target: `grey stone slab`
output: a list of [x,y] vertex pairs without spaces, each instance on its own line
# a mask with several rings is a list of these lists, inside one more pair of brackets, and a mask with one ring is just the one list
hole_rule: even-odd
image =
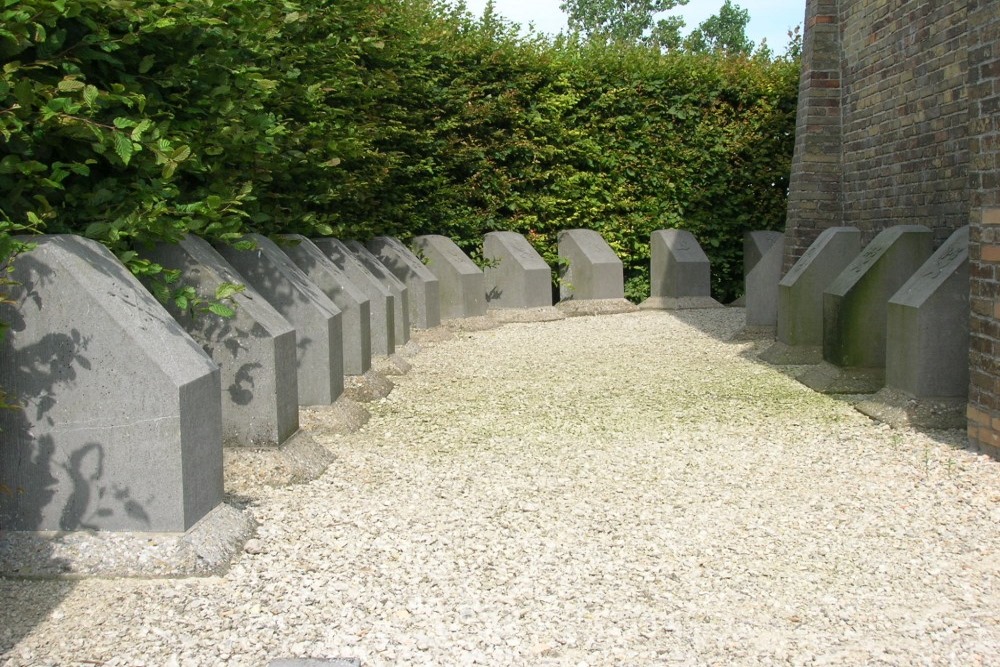
[[889,300],[933,253],[933,232],[921,225],[898,225],[882,231],[872,241],[834,280],[823,293],[823,343],[824,359],[838,367],[885,368],[886,350],[886,325]]
[[411,328],[424,329],[432,328],[441,324],[440,303],[440,282],[434,274],[412,251],[396,238],[384,236],[379,236],[368,241],[366,247],[395,277],[407,286]]
[[744,233],[743,254],[743,258],[744,276],[748,275],[772,247],[776,243],[783,242],[784,236],[783,232],[775,231],[751,231]]
[[776,333],[776,342],[759,355],[760,360],[779,365],[800,365],[817,364],[822,361],[823,321],[823,292],[861,251],[861,233],[855,227],[835,227],[824,230],[779,282]]
[[919,399],[964,399],[968,396],[969,376],[969,262],[968,257],[969,227],[963,227],[953,233],[948,239],[889,300],[887,310],[886,385]]
[[393,310],[394,314],[394,329],[396,346],[400,347],[406,344],[410,338],[409,305],[408,300],[409,294],[408,289],[404,283],[396,278],[363,244],[355,240],[345,241],[346,246],[369,272],[390,290],[394,298]]
[[491,264],[484,269],[486,296],[489,309],[510,309],[541,308],[552,306],[552,270],[524,236],[515,232],[499,231],[487,233],[484,237],[483,256]]
[[440,280],[440,310],[442,320],[459,319],[484,315],[487,309],[485,279],[483,272],[450,238],[439,235],[422,235],[414,238],[412,242],[414,251],[425,260],[427,266]]
[[299,406],[331,405],[342,393],[344,386],[342,327],[342,317],[339,309],[292,261],[274,242],[260,235],[248,235],[257,245],[256,249],[246,251],[223,245],[215,247],[251,286],[296,328],[298,392]]
[[591,300],[624,299],[624,277],[623,264],[608,244],[597,231],[585,229],[573,229],[560,232],[558,236],[558,254],[563,263],[560,279],[560,297],[561,301],[580,300]]
[[784,244],[782,234],[777,232],[754,232],[750,234],[758,241],[751,244],[762,250],[767,246],[762,255],[745,276],[745,296],[746,322],[748,327],[776,327],[778,306],[778,291],[782,268]]
[[347,275],[328,258],[314,243],[300,235],[286,235],[291,244],[281,248],[309,278],[340,309],[342,317],[344,373],[350,376],[364,375],[371,367],[371,357],[372,353],[370,303],[369,298],[351,282]]
[[16,258],[8,291],[15,304],[0,306],[0,319],[12,325],[0,347],[0,384],[24,409],[0,411],[0,482],[13,492],[0,494],[0,530],[185,532],[221,503],[223,494],[221,388],[219,370],[204,351],[105,247],[80,237],[59,235],[33,238],[38,247]]
[[792,347],[800,346],[823,347],[823,292],[861,252],[861,232],[853,227],[835,227],[824,230],[779,282],[778,293],[778,316],[776,336],[778,341]]
[[370,316],[371,348],[373,354],[385,356],[394,354],[397,342],[395,321],[396,299],[389,287],[365,266],[343,242],[333,238],[313,238],[311,242],[340,269],[354,285],[360,289],[369,299]]
[[670,229],[653,232],[650,241],[650,264],[651,296],[640,306],[645,309],[668,309],[722,307],[719,303],[711,298],[711,270],[708,258],[691,232],[684,230]]
[[[248,284],[244,291],[233,297],[234,317],[223,318],[211,313],[182,311],[171,303],[166,308],[221,368],[223,441],[226,447],[276,447],[298,430],[298,396],[296,358],[296,335],[294,327]],[[184,282],[194,287],[202,298],[213,299],[217,288],[224,283],[243,284],[243,278],[207,241],[188,234],[179,244],[160,244],[143,255],[171,269],[179,269]]]

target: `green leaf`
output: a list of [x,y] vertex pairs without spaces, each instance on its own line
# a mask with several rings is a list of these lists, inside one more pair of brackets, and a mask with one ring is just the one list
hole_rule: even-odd
[[138,66],[138,71],[140,74],[144,74],[148,72],[152,67],[155,62],[155,56],[151,54],[145,56],[140,62]]
[[83,94],[83,98],[88,107],[93,107],[97,102],[99,95],[99,91],[96,86],[90,85],[89,84],[84,87]]
[[229,307],[219,303],[211,303],[207,308],[209,311],[223,318],[232,318],[235,314],[235,310]]
[[115,132],[117,133],[112,134],[115,152],[125,165],[128,165],[133,155],[133,144],[131,140],[123,134]]
[[242,285],[224,282],[219,285],[216,290],[215,299],[221,301],[230,298],[236,294],[244,292],[246,288],[245,285]]

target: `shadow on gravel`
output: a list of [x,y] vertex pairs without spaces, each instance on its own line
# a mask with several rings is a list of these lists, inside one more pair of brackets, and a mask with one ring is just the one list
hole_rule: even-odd
[[[62,579],[46,580],[20,579],[0,577],[0,663],[18,654],[15,646],[48,618],[66,596],[77,586],[75,581]],[[35,656],[36,660],[45,656]]]
[[[708,331],[704,332],[718,340],[745,347],[739,353],[741,357],[756,364],[770,368],[795,380],[814,366],[808,365],[784,365],[772,364],[761,360],[758,356],[776,342],[773,329],[757,329],[748,327],[738,329],[735,333],[727,337],[721,337],[715,332]],[[912,425],[902,427],[892,427],[901,432],[906,430],[921,434],[934,441],[956,451],[966,451],[976,454],[981,452],[970,444],[966,429],[942,429],[924,428]],[[861,402],[871,399],[872,394],[826,394],[830,399],[845,403],[854,409]],[[858,410],[858,414],[867,418],[874,423],[884,423],[879,420]],[[687,320],[694,326],[693,318]],[[684,322],[684,317],[678,316]]]

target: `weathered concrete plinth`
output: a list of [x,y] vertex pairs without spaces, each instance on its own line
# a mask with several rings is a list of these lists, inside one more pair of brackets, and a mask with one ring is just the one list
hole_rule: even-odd
[[[291,324],[251,287],[245,285],[246,291],[232,296],[234,317],[224,318],[209,312],[180,311],[173,302],[167,305],[168,311],[202,347],[220,368],[222,384],[223,445],[227,447],[276,447],[298,431],[298,396],[296,358],[296,333]],[[181,281],[194,287],[203,299],[213,299],[222,284],[243,284],[243,279],[209,243],[189,234],[179,244],[160,244],[143,255],[170,269],[181,270]]]
[[0,411],[0,484],[10,492],[0,494],[0,531],[79,531],[186,532],[221,504],[223,495],[221,386],[219,369],[202,349],[128,271],[102,245],[76,236],[48,236],[31,239],[38,247],[14,260],[9,293],[15,305],[0,307],[0,319],[12,325],[0,348],[0,384],[24,409]]
[[744,242],[745,294],[746,324],[748,328],[776,328],[778,305],[778,288],[781,275],[784,245],[782,233],[770,231],[747,232]]
[[380,236],[367,241],[366,247],[396,278],[405,284],[407,288],[411,328],[426,329],[436,327],[441,323],[440,302],[440,283],[438,279],[416,255],[400,241],[394,237]]
[[560,302],[556,305],[560,311],[570,316],[608,314],[633,311],[636,307],[624,298],[624,271],[622,262],[599,233],[593,230],[573,229],[560,232],[558,238],[558,252],[562,265],[560,272]]
[[823,360],[823,292],[861,252],[861,232],[853,227],[835,227],[824,230],[813,243],[778,283],[778,301],[776,335],[777,342],[759,355],[760,360],[779,365],[793,365],[818,364]]
[[969,264],[968,259],[969,227],[963,227],[955,232],[903,286],[889,301],[887,310],[886,387],[856,407],[861,411],[893,425],[908,425],[926,428],[961,428],[965,426],[969,379],[968,355],[969,343]]
[[489,310],[543,308],[552,306],[552,270],[522,234],[514,232],[490,232],[484,236],[483,257],[491,264],[484,269],[486,297]]
[[408,287],[385,268],[385,267],[364,245],[355,240],[350,240],[344,244],[368,271],[391,292],[394,298],[393,304],[395,343],[396,347],[400,347],[406,344],[410,338],[409,303]]
[[343,347],[344,373],[348,376],[359,376],[368,372],[371,367],[371,330],[370,301],[364,293],[352,284],[346,273],[342,271],[311,241],[300,235],[288,235],[284,237],[294,245],[282,246],[284,251],[305,275],[337,306],[341,313]]
[[396,346],[395,298],[389,288],[368,270],[347,246],[337,239],[329,238],[313,238],[314,245],[343,272],[352,283],[368,297],[370,306],[371,354],[385,356],[394,354]]
[[[848,266],[823,293],[823,356],[825,361],[838,369],[845,378],[850,377],[855,388],[850,392],[840,390],[840,381],[831,375],[827,367],[806,371],[797,379],[815,390],[828,393],[873,393],[883,386],[886,354],[886,328],[888,301],[932,254],[933,236],[931,230],[919,225],[899,225],[883,231]],[[858,385],[862,377],[869,377],[871,381],[866,387]]]
[[440,286],[440,311],[442,321],[485,315],[487,309],[485,279],[483,272],[450,238],[439,235],[424,235],[415,237],[412,242],[414,252],[423,257],[429,270],[438,278]]
[[650,242],[651,258],[650,262],[651,296],[640,304],[640,309],[665,310],[723,307],[710,296],[711,284],[710,262],[693,235],[687,230],[670,229],[652,232]]
[[300,406],[330,405],[343,393],[344,381],[342,320],[340,310],[292,261],[274,242],[260,235],[253,234],[248,236],[257,246],[255,250],[244,251],[225,245],[217,245],[217,250],[240,274],[243,278],[295,327],[297,344],[298,398]]

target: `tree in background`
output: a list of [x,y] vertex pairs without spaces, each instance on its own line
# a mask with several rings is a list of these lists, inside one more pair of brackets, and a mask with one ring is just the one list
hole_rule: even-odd
[[634,43],[654,43],[666,48],[675,48],[681,44],[680,30],[685,24],[679,17],[669,17],[654,21],[654,15],[688,4],[688,0],[566,0],[560,6],[561,10],[567,13],[569,27],[592,40],[609,41],[622,41]]
[[698,53],[721,52],[732,55],[742,54],[747,55],[751,54],[755,46],[745,33],[750,19],[749,12],[729,0],[725,1],[718,13],[705,20],[684,40],[684,45],[687,50]]
[[689,0],[566,0],[559,6],[568,16],[569,27],[590,39],[606,43],[613,41],[645,44],[666,51],[686,50],[695,53],[719,52],[734,55],[750,55],[756,46],[746,35],[746,28],[749,22],[749,12],[729,0],[725,1],[718,13],[708,18],[684,39],[680,32],[685,26],[684,19],[674,16],[655,18],[659,14],[687,4]]

